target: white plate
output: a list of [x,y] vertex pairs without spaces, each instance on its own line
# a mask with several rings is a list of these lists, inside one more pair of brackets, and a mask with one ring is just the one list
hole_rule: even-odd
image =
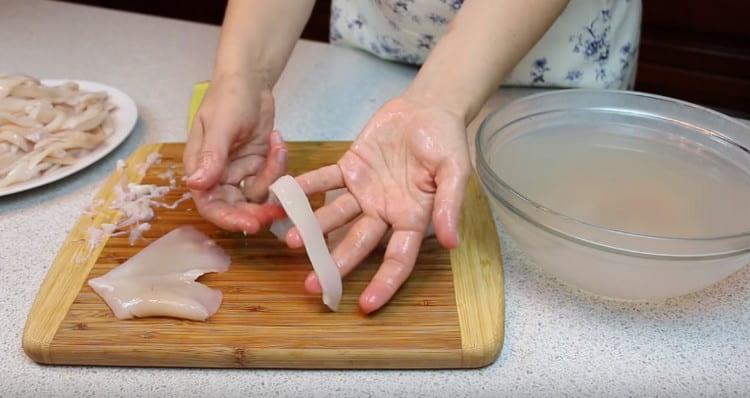
[[81,90],[90,91],[104,91],[108,93],[109,99],[116,107],[112,114],[114,125],[114,131],[102,144],[90,153],[79,159],[77,163],[44,174],[40,177],[5,187],[0,189],[0,197],[20,192],[51,183],[71,175],[93,164],[114,150],[130,135],[137,121],[138,115],[137,108],[134,101],[128,95],[117,89],[100,83],[87,81],[56,79],[41,80],[44,85],[60,85],[66,82],[74,82],[78,84]]

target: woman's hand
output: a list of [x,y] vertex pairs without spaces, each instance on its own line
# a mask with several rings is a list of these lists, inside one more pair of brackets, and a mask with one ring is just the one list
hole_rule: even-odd
[[[333,257],[343,276],[355,268],[376,246],[390,226],[393,230],[382,265],[360,297],[360,308],[368,313],[378,309],[389,300],[411,273],[428,224],[432,218],[438,241],[447,248],[458,245],[458,221],[470,167],[465,131],[465,127],[477,114],[491,93],[496,90],[503,78],[542,36],[566,6],[567,0],[532,2],[521,0],[474,0],[464,3],[445,34],[433,49],[405,94],[386,104],[373,116],[357,139],[336,165],[325,167],[299,176],[298,180],[307,193],[327,191],[345,186],[350,192],[317,210],[316,215],[324,231],[328,232],[361,215],[333,252]],[[298,232],[292,228],[286,237],[289,247],[302,246]],[[321,287],[312,273],[306,280],[307,290],[318,293]]]
[[[470,164],[465,133],[464,118],[426,100],[404,97],[399,97],[385,104],[370,120],[354,143],[336,164],[303,174],[296,178],[307,194],[345,187],[350,191],[315,212],[325,234],[361,215],[345,237],[333,251],[332,255],[343,276],[352,271],[377,245],[389,228],[393,230],[382,265],[360,297],[360,308],[367,313],[377,310],[391,298],[409,276],[413,268],[427,227],[432,219],[438,240],[446,248],[455,248],[459,242],[458,225]],[[291,229],[286,238],[289,247],[301,247],[303,243],[297,229]],[[312,272],[304,283],[310,292],[320,292],[320,284]]]
[[270,87],[264,79],[231,75],[215,77],[196,115],[184,154],[187,184],[191,191],[198,210],[203,217],[226,230],[253,233],[272,220],[269,207],[258,204],[266,199],[269,185],[277,178],[286,173],[286,149],[279,133],[272,131],[274,119],[274,102]]

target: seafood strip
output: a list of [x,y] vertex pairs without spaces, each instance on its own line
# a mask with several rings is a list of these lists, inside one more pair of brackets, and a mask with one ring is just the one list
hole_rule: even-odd
[[80,90],[77,84],[69,82],[56,87],[45,86],[37,79],[23,75],[6,76],[0,75],[0,188],[37,178],[56,169],[74,164],[81,158],[100,146],[114,131],[114,123],[111,114],[115,106],[109,102],[107,94],[102,92],[89,92]]
[[309,202],[303,190],[291,176],[285,175],[276,180],[269,188],[281,204],[290,220],[299,231],[309,258],[321,285],[323,293],[322,298],[324,304],[334,311],[338,309],[342,293],[342,283],[339,271],[333,260],[325,242],[321,227],[314,215]]

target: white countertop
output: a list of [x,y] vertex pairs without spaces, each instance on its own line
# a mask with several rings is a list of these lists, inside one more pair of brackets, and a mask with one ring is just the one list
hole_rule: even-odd
[[[26,357],[20,346],[24,323],[39,286],[65,237],[118,158],[123,158],[144,142],[184,140],[187,108],[192,83],[209,78],[218,31],[216,27],[58,3],[17,0],[0,0],[0,72],[21,72],[46,78],[76,78],[98,81],[123,89],[137,101],[141,117],[134,135],[113,154],[89,169],[50,186],[0,200],[0,396],[272,396],[491,396],[508,395],[531,396],[584,395],[607,396],[748,396],[750,387],[750,266],[704,292],[658,304],[632,304],[607,302],[572,291],[539,271],[503,235],[506,290],[506,336],[501,358],[485,369],[453,371],[313,371],[172,369],[39,366]],[[415,74],[415,69],[383,62],[357,51],[309,42],[299,43],[277,89],[278,126],[288,140],[352,139],[378,105],[401,91]],[[487,109],[524,94],[528,90],[501,90]]]

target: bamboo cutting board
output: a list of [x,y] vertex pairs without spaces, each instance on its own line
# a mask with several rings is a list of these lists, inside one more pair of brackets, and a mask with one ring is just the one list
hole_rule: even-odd
[[[109,238],[87,256],[87,228],[116,219],[113,211],[81,217],[64,244],[41,287],[26,324],[22,343],[27,354],[38,363],[57,364],[195,367],[346,368],[446,368],[479,367],[493,362],[501,350],[504,322],[503,285],[500,246],[490,211],[476,177],[471,177],[461,227],[462,243],[458,249],[446,251],[432,238],[425,241],[412,276],[386,307],[370,317],[359,313],[356,299],[381,262],[384,250],[378,249],[346,279],[340,312],[330,313],[317,296],[306,293],[302,284],[311,267],[304,251],[288,249],[267,231],[253,236],[223,232],[200,218],[191,200],[172,210],[158,207],[152,229],[134,247],[129,245],[126,237]],[[224,297],[220,310],[205,323],[159,317],[118,321],[103,301],[85,284],[88,279],[105,274],[169,231],[190,223],[217,241],[233,258],[230,270],[222,274],[209,274],[198,279],[209,287],[222,289]],[[181,156],[184,144],[160,144],[141,147],[130,159],[125,170],[114,172],[96,197],[111,200],[115,184],[124,172],[131,182],[165,184],[158,176],[173,164],[178,178],[182,175]],[[343,142],[289,142],[290,173],[295,174],[334,162],[349,145]],[[154,151],[162,154],[162,162],[152,167],[141,179],[135,167]],[[175,201],[186,190],[182,182],[167,195],[166,202]],[[321,205],[322,195],[312,197],[313,207]]]

